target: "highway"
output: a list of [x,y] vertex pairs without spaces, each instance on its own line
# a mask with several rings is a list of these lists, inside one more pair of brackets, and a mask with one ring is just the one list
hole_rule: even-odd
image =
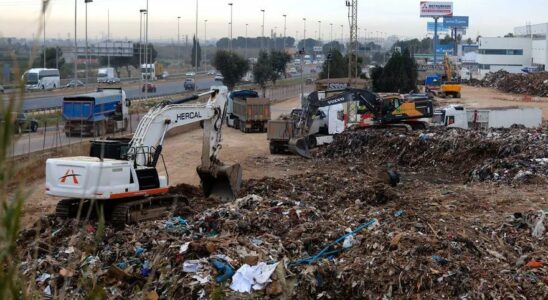
[[[55,107],[60,107],[63,99],[66,95],[66,93],[61,95],[57,95],[33,97],[31,93],[23,102],[23,110],[34,110]],[[159,96],[172,94],[184,91],[183,83],[183,79],[175,81],[156,81],[157,91],[156,93],[149,93],[150,96]],[[132,86],[123,87],[128,98],[137,98],[143,96],[140,85],[131,84]],[[217,82],[212,78],[196,79],[198,89],[209,89],[211,85],[222,84],[221,81]],[[92,91],[91,87],[87,90]],[[6,98],[4,102],[8,101]]]

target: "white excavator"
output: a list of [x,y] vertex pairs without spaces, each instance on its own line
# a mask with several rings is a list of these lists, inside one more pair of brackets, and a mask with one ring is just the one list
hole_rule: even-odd
[[[241,169],[239,164],[225,165],[217,159],[221,144],[221,131],[227,102],[228,90],[225,86],[218,86],[205,93],[178,100],[162,102],[154,106],[141,120],[132,139],[110,139],[93,141],[89,157],[83,156],[48,159],[46,163],[46,194],[63,198],[57,203],[56,215],[61,218],[82,217],[86,212],[86,208],[101,208],[104,215],[116,225],[129,224],[166,215],[181,196],[170,192],[167,169],[164,176],[160,176],[157,167],[158,163],[163,159],[162,153],[164,140],[167,132],[175,128],[197,122],[203,123],[203,144],[201,162],[197,169],[201,182],[201,186],[205,196],[225,201],[235,199],[241,184]],[[210,97],[207,103],[184,103],[197,100],[205,95]],[[89,215],[92,209],[87,209]]]

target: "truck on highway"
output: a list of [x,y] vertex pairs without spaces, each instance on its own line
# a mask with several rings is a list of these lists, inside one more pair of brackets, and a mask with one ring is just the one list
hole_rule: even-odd
[[243,132],[247,133],[252,131],[257,132],[266,132],[267,128],[267,123],[271,118],[270,99],[259,98],[258,92],[251,90],[242,90],[233,92],[228,96],[227,113],[227,126],[239,129]]
[[164,75],[166,75],[164,72],[164,68],[162,64],[156,62],[152,64],[143,64],[141,65],[141,69],[142,79],[145,80],[153,80],[164,79]]
[[65,122],[64,130],[67,137],[78,136],[102,136],[108,133],[126,131],[129,123],[129,118],[128,109],[130,105],[130,101],[126,97],[125,91],[120,88],[102,88],[93,93],[65,97],[63,100],[62,111],[62,117]]
[[460,105],[453,105],[436,110],[432,119],[433,126],[445,126],[451,128],[474,129],[503,128],[509,128],[514,125],[523,126],[527,128],[533,128],[540,127],[542,123],[542,110],[538,108],[526,107],[504,107],[478,108],[468,109]]
[[111,67],[107,67],[105,68],[99,68],[97,72],[97,83],[105,83],[110,84],[119,83],[120,79],[115,75],[115,69]]

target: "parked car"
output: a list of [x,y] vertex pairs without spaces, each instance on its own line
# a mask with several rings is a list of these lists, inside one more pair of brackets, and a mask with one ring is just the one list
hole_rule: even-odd
[[224,77],[220,74],[219,73],[215,75],[214,80],[217,81],[223,81],[224,79]]
[[121,83],[119,82],[121,81],[120,78],[116,77],[110,77],[112,78],[108,78],[106,82],[106,83],[111,84]]
[[169,76],[170,75],[168,71],[164,71],[161,76],[162,79],[167,79]]
[[144,85],[143,83],[142,92],[148,91],[146,92],[151,92],[155,93],[157,90],[157,88],[155,84],[151,83],[145,83]]
[[193,77],[197,74],[196,73],[191,71],[192,72],[187,72],[185,75],[188,77]]
[[65,87],[70,88],[84,86],[84,83],[83,82],[79,80],[74,80],[74,79],[70,81],[65,85]]
[[[38,122],[36,119],[32,118],[26,113],[20,113],[12,112],[12,116],[15,120],[14,121],[14,129],[16,133],[31,132],[36,132],[38,128],[39,127]],[[3,123],[4,121],[3,115],[0,115],[0,123]]]
[[184,89],[187,90],[194,90],[195,88],[195,83],[194,79],[190,78],[186,78],[184,82]]
[[215,75],[216,73],[216,71],[212,69],[213,70],[209,70],[207,73],[207,75]]

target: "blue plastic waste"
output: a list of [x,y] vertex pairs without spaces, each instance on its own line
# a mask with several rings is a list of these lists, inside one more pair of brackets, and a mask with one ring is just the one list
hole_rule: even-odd
[[223,282],[230,278],[234,275],[235,271],[233,267],[227,262],[224,260],[218,258],[214,258],[210,260],[210,261],[213,266],[219,273],[219,274],[216,278],[216,282],[219,283]]

